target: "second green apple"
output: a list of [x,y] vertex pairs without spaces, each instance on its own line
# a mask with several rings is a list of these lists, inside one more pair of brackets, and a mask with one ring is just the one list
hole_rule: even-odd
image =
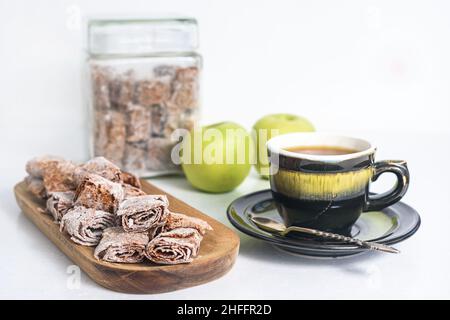
[[269,114],[259,119],[253,126],[253,136],[255,139],[256,152],[257,162],[255,166],[259,174],[264,178],[268,179],[268,158],[265,143],[271,138],[277,135],[295,132],[310,132],[316,130],[310,121],[303,117],[292,114],[283,114]]

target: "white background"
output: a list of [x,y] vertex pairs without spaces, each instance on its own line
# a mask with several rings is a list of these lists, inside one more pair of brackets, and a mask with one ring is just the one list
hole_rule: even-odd
[[[0,243],[4,263],[0,266],[0,297],[124,297],[99,288],[86,278],[83,289],[73,292],[66,289],[66,267],[71,264],[20,214],[12,194],[12,186],[24,176],[24,163],[32,156],[45,153],[59,154],[76,161],[88,158],[86,107],[82,96],[84,53],[84,17],[89,16],[132,15],[141,17],[174,13],[197,18],[200,26],[200,51],[204,57],[202,97],[203,103],[203,123],[231,120],[250,128],[257,118],[270,112],[290,112],[308,117],[319,130],[344,132],[367,137],[379,144],[379,158],[401,158],[409,160],[413,180],[405,201],[417,208],[425,222],[417,235],[403,244],[403,256],[367,258],[340,263],[315,263],[288,257],[246,237],[242,237],[242,249],[236,266],[230,275],[209,285],[161,296],[171,298],[242,298],[407,297],[450,297],[449,254],[446,236],[450,221],[446,200],[450,193],[447,161],[450,156],[450,1],[326,1],[248,0],[208,1],[204,0],[50,1],[0,0],[0,212],[4,226]],[[268,187],[253,176],[231,194],[209,197],[191,190],[184,180],[168,178],[155,180],[171,192],[183,198],[227,224],[224,211],[229,202],[241,194]],[[260,274],[268,287],[263,289],[253,270],[268,271]],[[27,266],[34,260],[35,269],[32,277]],[[328,283],[335,286],[326,292],[319,289]],[[383,179],[378,188],[383,189],[390,179]],[[43,281],[48,288],[42,290]]]

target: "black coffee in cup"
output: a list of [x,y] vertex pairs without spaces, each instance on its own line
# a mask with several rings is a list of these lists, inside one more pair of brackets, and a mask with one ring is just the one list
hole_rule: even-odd
[[333,146],[293,146],[295,147],[290,147],[285,149],[286,151],[303,154],[320,155],[341,155],[354,153],[359,152],[355,149],[352,149],[348,148]]

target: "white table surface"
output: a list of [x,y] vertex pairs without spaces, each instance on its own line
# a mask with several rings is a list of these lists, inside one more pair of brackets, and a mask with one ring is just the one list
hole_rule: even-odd
[[[17,151],[13,159],[2,159],[1,164],[3,169],[0,198],[0,211],[2,226],[0,236],[1,259],[0,270],[0,298],[115,299],[133,298],[139,299],[270,299],[355,298],[450,298],[450,252],[449,245],[450,215],[448,203],[450,196],[449,176],[450,138],[448,134],[421,134],[417,133],[387,134],[371,133],[379,146],[378,159],[395,158],[407,159],[411,173],[411,187],[403,200],[418,210],[422,218],[422,226],[412,238],[395,246],[402,251],[400,255],[374,253],[342,260],[322,261],[296,257],[279,251],[267,244],[239,233],[241,240],[240,252],[235,265],[231,271],[223,277],[207,284],[170,293],[154,295],[128,295],[110,291],[99,286],[82,273],[79,287],[72,287],[70,273],[72,262],[52,244],[20,211],[15,202],[12,190],[14,184],[24,176],[23,168],[29,152]],[[153,183],[229,226],[225,212],[229,203],[239,196],[258,190],[268,188],[268,183],[253,174],[237,189],[229,193],[216,195],[207,194],[196,191],[181,177],[168,177],[152,179]],[[384,179],[374,187],[376,191],[387,188],[392,179]],[[7,147],[13,148],[14,141],[5,141]]]

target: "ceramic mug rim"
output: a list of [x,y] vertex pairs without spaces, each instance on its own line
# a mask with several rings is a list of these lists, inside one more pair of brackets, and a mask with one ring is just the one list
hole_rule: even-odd
[[[366,140],[345,135],[336,134],[327,132],[297,132],[295,133],[283,134],[272,138],[267,141],[266,146],[270,153],[282,155],[288,157],[328,163],[335,163],[370,155],[375,153],[376,148],[373,144]],[[360,151],[353,153],[341,155],[315,155],[288,151],[284,148],[299,146],[319,146],[317,145],[325,146],[343,147],[360,150]]]

